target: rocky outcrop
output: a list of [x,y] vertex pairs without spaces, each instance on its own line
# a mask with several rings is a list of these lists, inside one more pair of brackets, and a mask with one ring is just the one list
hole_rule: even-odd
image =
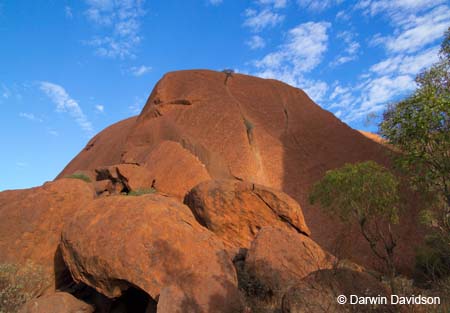
[[328,269],[332,268],[336,261],[334,257],[323,250],[321,247],[308,237],[292,230],[287,230],[271,227],[267,227],[260,230],[248,251],[242,251],[235,259],[235,264],[238,270],[239,282],[240,288],[245,291],[246,295],[255,306],[259,307],[262,302],[263,307],[269,303],[274,307],[280,306],[282,297],[289,288],[294,285],[313,272],[322,269]]
[[134,191],[145,190],[149,190],[154,187],[154,183],[148,170],[147,169],[136,164],[119,164],[107,167],[95,168],[96,177],[94,185],[95,185],[96,193],[100,195],[105,195],[123,193],[128,193]]
[[399,308],[395,308],[391,305],[369,304],[340,304],[336,301],[338,296],[345,296],[347,301],[350,301],[350,295],[356,295],[360,297],[390,297],[387,289],[376,279],[367,273],[354,271],[346,269],[334,269],[330,270],[321,270],[312,273],[290,288],[283,298],[282,305],[282,313],[321,313],[332,312],[341,313],[354,312],[363,313],[376,312],[381,313],[398,312]]
[[120,297],[128,288],[139,288],[156,301],[165,288],[174,288],[182,293],[180,306],[189,305],[199,309],[199,312],[234,312],[240,304],[235,270],[221,242],[210,232],[197,223],[189,209],[174,199],[158,195],[146,195],[141,197],[117,196],[99,198],[77,212],[71,223],[66,225],[63,231],[61,247],[63,257],[75,281],[84,283],[110,298]]
[[50,290],[55,288],[58,279],[64,270],[60,263],[56,261],[58,257],[57,249],[60,239],[62,227],[81,207],[85,206],[94,199],[94,191],[91,185],[79,179],[62,179],[47,183],[40,187],[22,190],[0,192],[0,263],[13,264],[18,267],[28,262],[37,269],[35,270],[43,273],[39,283],[45,282]]
[[[59,177],[81,170],[90,170],[122,163],[135,163],[150,170],[150,181],[155,180],[157,190],[181,199],[197,184],[210,179],[236,179],[252,182],[285,192],[300,204],[314,240],[327,249],[334,250],[334,238],[339,234],[350,230],[352,239],[343,249],[345,257],[369,267],[374,265],[370,249],[356,227],[349,227],[329,218],[320,208],[309,203],[308,196],[311,186],[323,176],[326,171],[349,163],[368,160],[374,160],[384,165],[388,165],[387,147],[352,129],[316,104],[301,90],[274,80],[258,78],[235,73],[227,78],[226,73],[203,70],[169,72],[158,82],[139,116],[118,123],[106,129],[93,138],[88,145],[64,170]],[[415,209],[411,208],[402,218],[402,225],[396,230],[400,238],[408,238],[407,242],[399,241],[397,249],[400,268],[414,262],[414,249],[408,242],[420,242],[422,234],[417,231]]]
[[296,201],[284,193],[267,187],[247,182],[232,180],[212,180],[201,183],[195,187],[186,195],[184,202],[192,211],[198,222],[213,232],[224,241],[229,248],[248,248],[260,229],[267,226],[272,226],[284,229],[291,229],[306,235],[311,234],[305,222],[301,208]]
[[69,293],[61,292],[57,292],[55,293],[40,297],[29,301],[20,309],[19,313],[94,313],[94,308],[88,304],[81,301],[76,298]]
[[328,269],[332,268],[336,261],[334,257],[325,251],[316,243],[311,239],[303,234],[299,234],[291,230],[284,230],[272,227],[262,228],[248,250],[245,264],[247,272],[249,272],[261,282],[275,290],[289,285],[303,278],[312,272],[322,269]]

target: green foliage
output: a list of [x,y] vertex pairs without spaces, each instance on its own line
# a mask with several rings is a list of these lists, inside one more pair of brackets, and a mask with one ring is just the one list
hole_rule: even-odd
[[254,126],[252,122],[244,118],[244,124],[246,128],[247,133],[251,132],[253,130]]
[[[450,247],[449,243],[450,238],[445,238],[437,233],[434,232],[426,237],[424,246],[420,247],[416,256],[416,275],[421,283],[431,283],[440,280],[445,280],[445,278],[450,276]],[[450,281],[448,277],[447,281]]]
[[421,216],[421,221],[431,228],[431,232],[417,257],[417,268],[430,279],[440,278],[450,275],[450,260],[449,256],[450,246],[450,28],[449,28],[442,43],[440,53],[440,60],[430,68],[418,75],[416,79],[418,88],[411,96],[390,106],[384,114],[382,123],[380,125],[380,133],[388,139],[390,143],[398,148],[400,152],[395,156],[395,163],[409,178],[415,188],[419,190],[428,199],[428,206]]
[[327,171],[323,179],[314,185],[310,198],[311,203],[319,202],[323,209],[331,215],[337,216],[344,222],[357,223],[363,236],[369,244],[372,251],[386,265],[390,278],[395,277],[394,249],[397,243],[391,230],[391,224],[398,222],[399,201],[398,189],[399,183],[396,177],[385,168],[372,161],[362,162],[363,163],[347,164],[338,169]]
[[78,179],[82,180],[88,183],[92,182],[91,181],[91,179],[86,175],[82,173],[76,173],[66,176],[65,177],[65,178]]
[[132,196],[138,196],[148,194],[152,194],[156,192],[157,191],[153,188],[148,188],[150,189],[139,189],[130,191],[127,195]]
[[372,161],[362,162],[363,163],[347,164],[339,169],[328,171],[325,176],[320,182],[316,183],[310,196],[311,203],[320,202],[321,206],[331,214],[336,215],[343,221],[361,221],[376,218],[385,217],[390,222],[394,223],[398,222],[398,180],[385,168]]
[[27,263],[24,267],[19,267],[13,264],[0,264],[0,313],[9,313],[18,312],[19,308],[27,301],[33,298],[39,297],[42,293],[49,285],[41,268],[31,263]]
[[[380,125],[380,133],[389,140],[391,144],[399,148],[401,152],[396,158],[396,165],[409,175],[414,186],[423,192],[428,191],[435,195],[436,201],[446,202],[447,214],[450,206],[450,46],[450,32],[447,31],[445,40],[442,44],[440,55],[440,61],[427,70],[418,75],[416,79],[418,87],[414,94],[404,100],[389,106],[383,117],[383,121]],[[450,231],[449,220],[441,221]]]

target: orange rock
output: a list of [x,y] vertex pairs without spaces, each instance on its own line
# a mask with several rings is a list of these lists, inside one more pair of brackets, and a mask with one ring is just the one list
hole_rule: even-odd
[[[228,308],[240,305],[235,270],[222,244],[213,234],[197,223],[189,209],[174,199],[153,194],[138,197],[122,196],[114,196],[95,199],[90,205],[80,208],[70,223],[65,226],[62,237],[61,248],[64,259],[75,281],[85,283],[108,297],[117,297],[130,287],[136,287],[149,295],[156,300],[164,288],[172,287],[181,290],[186,299],[191,305],[200,307],[204,312],[227,312]],[[217,311],[218,306],[223,309]]]
[[19,267],[28,262],[41,269],[44,276],[41,280],[46,280],[51,289],[55,288],[55,276],[59,277],[63,269],[58,262],[57,250],[63,225],[82,207],[88,204],[94,198],[94,191],[92,185],[78,179],[62,179],[47,183],[40,187],[23,190],[6,191],[0,193],[0,263],[10,263]]
[[282,192],[270,188],[255,184],[233,180],[212,180],[201,183],[192,189],[186,196],[184,201],[191,209],[199,223],[203,225],[220,237],[229,248],[248,248],[260,229],[266,226],[272,226],[287,229],[291,229],[309,236],[310,232],[305,222],[301,209],[297,202]]
[[20,309],[19,313],[94,313],[94,308],[88,304],[84,303],[68,293],[62,292],[56,292],[56,293],[40,297],[29,301]]
[[[283,298],[282,305],[282,313],[301,313],[305,312],[312,313],[337,312],[335,313],[358,312],[364,313],[375,312],[381,313],[398,312],[398,308],[390,305],[352,304],[348,303],[352,294],[361,297],[390,297],[387,289],[376,279],[367,273],[354,271],[346,269],[333,269],[331,270],[322,270],[314,272],[303,279],[297,284],[289,289]],[[347,304],[338,304],[337,297],[343,295],[346,296]]]
[[[374,259],[367,244],[357,228],[350,227],[330,218],[317,206],[309,205],[308,196],[312,185],[322,177],[327,170],[339,167],[347,163],[371,160],[387,165],[389,148],[370,139],[338,120],[334,115],[318,106],[301,90],[275,80],[258,78],[240,74],[234,74],[226,79],[226,73],[204,70],[169,72],[157,83],[140,115],[120,122],[106,129],[92,139],[87,146],[64,170],[59,177],[81,170],[92,169],[122,163],[136,163],[150,170],[158,190],[181,198],[194,186],[208,179],[228,179],[237,178],[283,191],[295,199],[301,206],[314,240],[329,250],[334,249],[334,237],[343,231],[351,234],[344,256],[367,266],[374,266]],[[401,224],[396,230],[400,239],[397,247],[399,268],[406,269],[414,263],[415,247],[411,242],[421,243],[422,234],[418,229],[416,221],[419,204],[403,216]]]
[[312,272],[322,269],[328,269],[332,268],[336,261],[334,257],[325,251],[316,243],[308,237],[290,230],[284,230],[276,228],[268,227],[262,229],[252,243],[245,260],[245,270],[253,277],[257,279],[260,283],[274,291],[284,290],[302,279]]

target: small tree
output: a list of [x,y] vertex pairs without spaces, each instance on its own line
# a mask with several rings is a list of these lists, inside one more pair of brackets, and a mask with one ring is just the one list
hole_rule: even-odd
[[414,186],[423,193],[427,191],[434,196],[435,204],[439,209],[433,212],[425,212],[424,217],[428,218],[429,224],[444,234],[450,234],[450,42],[450,30],[446,32],[445,38],[441,46],[440,61],[417,76],[416,80],[418,87],[414,94],[404,100],[389,106],[384,113],[383,120],[380,126],[380,133],[393,145],[399,148],[401,152],[395,156],[396,163],[410,178]]
[[394,250],[397,244],[391,225],[398,222],[398,207],[399,203],[398,188],[399,183],[396,178],[385,168],[372,161],[362,162],[363,163],[347,164],[338,169],[327,171],[323,179],[314,185],[310,198],[311,203],[318,203],[331,215],[339,217],[344,222],[357,223],[362,235],[369,244],[373,254],[386,265],[391,281],[396,275],[394,255]]
[[441,45],[440,58],[437,63],[417,76],[417,89],[411,96],[399,102],[390,105],[384,113],[382,122],[380,126],[380,132],[393,146],[397,147],[400,152],[394,156],[395,164],[409,177],[413,187],[420,190],[420,194],[426,196],[427,205],[421,216],[424,223],[430,227],[432,231],[427,236],[424,249],[418,256],[418,267],[433,279],[440,278],[450,275],[450,131],[450,29],[448,29]]

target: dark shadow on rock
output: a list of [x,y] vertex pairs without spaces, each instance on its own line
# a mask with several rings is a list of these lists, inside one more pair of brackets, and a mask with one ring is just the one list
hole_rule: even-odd
[[117,282],[122,286],[127,286],[120,297],[111,299],[103,295],[93,288],[81,282],[76,282],[72,277],[70,271],[64,261],[61,252],[59,245],[54,257],[55,281],[55,289],[59,291],[67,292],[79,299],[91,305],[95,308],[95,313],[156,313],[157,302],[153,299],[145,292],[138,287],[128,282],[124,281]]

